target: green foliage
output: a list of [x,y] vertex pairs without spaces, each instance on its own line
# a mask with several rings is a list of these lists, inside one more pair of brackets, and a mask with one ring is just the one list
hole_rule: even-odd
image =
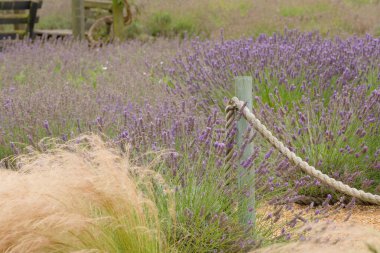
[[[97,87],[97,81],[98,77],[102,75],[104,72],[106,67],[98,64],[97,64],[91,69],[86,70],[88,71],[77,73],[67,73],[66,80],[67,78],[68,83],[74,86],[75,87],[79,87],[87,84],[92,86],[92,88],[96,89]],[[54,69],[55,71],[59,71],[60,67],[60,63],[59,65],[58,63]]]
[[[128,39],[149,36],[182,36],[186,33],[190,35],[218,36],[222,27],[227,38],[236,37],[243,35],[252,35],[256,36],[262,33],[270,34],[281,30],[285,27],[297,29],[304,31],[318,30],[325,35],[333,35],[362,34],[369,33],[378,36],[378,31],[380,0],[347,0],[331,2],[327,0],[307,1],[294,0],[286,2],[280,2],[264,0],[255,1],[243,0],[232,1],[228,0],[190,0],[178,5],[178,0],[156,0],[148,4],[143,5],[131,0],[130,4],[137,9],[138,16],[134,15],[134,22],[137,16],[138,22],[130,25],[125,32]],[[48,11],[46,15],[41,15],[40,24],[37,24],[37,28],[46,29],[70,29],[71,21],[69,16],[59,15],[52,16]],[[55,9],[53,13],[59,13],[62,11]],[[117,0],[116,4],[123,1]],[[69,10],[64,10],[66,14]]]
[[173,28],[172,28],[174,33],[182,38],[186,35],[191,35],[198,34],[198,33],[196,25],[192,20],[183,18],[184,19],[180,19],[175,22],[174,21]]
[[280,14],[285,17],[293,17],[302,16],[306,14],[306,12],[305,8],[298,6],[290,7],[286,6],[281,8],[280,9]]
[[148,22],[148,24],[147,29],[149,34],[153,36],[169,36],[171,32],[172,22],[172,18],[170,14],[165,12],[163,13],[155,13],[152,17]]
[[300,17],[308,15],[312,15],[326,11],[330,9],[330,5],[321,3],[315,3],[317,4],[313,4],[305,6],[300,5],[292,6],[287,5],[283,6],[280,7],[280,12],[281,16],[286,17]]
[[[221,166],[220,162],[224,160],[224,153],[219,153],[214,146],[205,144],[198,150],[194,152],[194,139],[185,137],[176,139],[176,147],[177,163],[173,164],[168,156],[169,162],[161,162],[156,167],[156,171],[164,177],[165,181],[174,191],[174,209],[176,218],[174,222],[170,219],[170,210],[168,202],[163,196],[161,186],[156,186],[156,204],[159,208],[159,214],[163,229],[170,245],[174,245],[178,252],[193,252],[206,253],[215,251],[220,252],[247,252],[251,247],[260,246],[256,243],[260,241],[263,245],[270,244],[279,240],[277,233],[284,225],[283,221],[276,224],[269,224],[268,219],[261,214],[257,214],[256,230],[247,224],[242,224],[241,218],[247,209],[238,207],[245,206],[249,200],[242,189],[237,188],[238,174],[233,172],[225,166]],[[264,183],[256,188],[256,197],[255,208],[265,205],[266,201],[275,195],[280,196],[285,192],[281,186],[271,192]],[[215,142],[216,134],[212,138],[211,143]],[[266,180],[265,176],[259,180]]]
[[126,38],[128,39],[139,38],[137,37],[143,33],[143,28],[142,24],[138,21],[134,21],[129,25],[128,25],[124,31]]
[[[218,169],[215,165],[215,160],[210,159],[205,166],[201,158],[194,163],[189,157],[185,157],[180,170],[192,170],[186,177],[186,186],[177,191],[175,199],[176,203],[177,221],[177,229],[176,240],[182,252],[197,252],[204,253],[209,252],[216,248],[228,252],[235,252],[238,250],[230,247],[236,241],[244,238],[244,227],[238,222],[239,214],[235,209],[231,200],[237,197],[225,194],[223,190],[228,182],[220,182],[226,177],[226,172],[222,169]],[[181,178],[178,176],[174,179],[175,185],[180,184]],[[230,219],[227,221],[221,221],[226,214]],[[200,180],[200,174],[202,170],[207,171]]]
[[362,5],[375,4],[379,4],[380,2],[380,0],[345,0],[346,2],[357,5]]
[[189,16],[185,17],[174,18],[170,13],[166,12],[159,12],[152,15],[152,17],[148,21],[146,25],[146,30],[148,34],[155,37],[160,36],[171,37],[178,36],[182,38],[187,34],[190,35],[197,35],[201,33],[201,29],[199,29],[199,25],[195,22],[193,18]]
[[27,78],[27,77],[24,70],[22,71],[21,71],[17,74],[14,76],[14,80],[18,83],[20,84],[24,84],[26,82]]
[[375,33],[374,35],[379,37],[380,35],[380,24],[377,28],[376,26]]
[[[339,135],[339,130],[342,126],[339,120],[339,110],[343,110],[344,105],[336,104],[329,104],[334,91],[341,91],[342,87],[337,87],[337,77],[332,77],[330,87],[321,91],[315,90],[316,94],[320,92],[320,96],[310,95],[311,103],[305,105],[302,101],[305,95],[301,88],[304,78],[301,74],[298,79],[288,80],[290,85],[279,84],[277,77],[270,78],[270,70],[266,70],[260,78],[262,80],[269,80],[266,82],[256,80],[257,85],[254,89],[254,95],[259,97],[264,104],[267,104],[276,111],[282,110],[286,106],[285,126],[286,132],[291,134],[294,129],[309,129],[292,141],[292,145],[298,151],[302,158],[307,158],[310,164],[330,176],[334,173],[342,177],[360,172],[360,174],[350,185],[363,190],[362,182],[366,179],[371,179],[375,181],[366,191],[375,192],[375,188],[380,184],[380,174],[369,165],[366,155],[373,157],[375,152],[380,145],[380,139],[368,134],[363,137],[359,137],[355,132],[363,125],[363,121],[360,116],[354,111],[344,135]],[[332,192],[330,190],[316,186],[307,186],[300,191],[301,194],[317,197],[322,197]],[[373,70],[366,73],[366,78],[372,86],[368,86],[368,94],[378,87],[377,71]],[[316,113],[315,108],[329,108],[331,107],[335,109],[329,112],[332,120],[325,125],[321,126],[321,112]],[[299,123],[299,118],[294,108],[296,106],[302,108],[306,113],[308,120],[305,127]],[[357,152],[361,150],[365,144],[368,148],[368,152],[357,157],[351,154],[340,151],[349,147]],[[323,135],[327,130],[332,132],[334,139],[329,141],[323,138]],[[318,78],[309,83],[312,87],[316,87],[320,86]],[[376,123],[366,125],[366,129],[375,128]],[[323,161],[322,167],[317,165],[319,161]],[[256,101],[253,107],[259,107]],[[357,83],[356,85],[360,85],[363,83]],[[292,139],[289,134],[288,138]]]
[[[380,174],[373,169],[371,165],[368,165],[367,159],[365,155],[355,156],[340,152],[340,150],[344,149],[348,146],[354,150],[361,150],[364,144],[368,147],[368,151],[366,155],[373,156],[375,152],[380,145],[380,138],[374,138],[369,134],[363,137],[359,137],[355,133],[362,124],[362,120],[358,119],[359,115],[354,115],[346,131],[346,135],[339,135],[338,132],[340,121],[334,120],[328,129],[333,133],[335,140],[332,142],[321,142],[321,133],[324,129],[318,126],[319,119],[319,115],[313,115],[313,110],[309,107],[310,119],[307,126],[309,132],[298,139],[294,143],[297,150],[306,150],[303,156],[309,158],[309,163],[315,166],[324,173],[331,175],[335,174],[341,176],[347,175],[348,173],[352,174],[360,172],[360,175],[351,182],[351,186],[371,192],[375,192],[375,188],[380,184]],[[310,196],[323,196],[331,192],[316,186],[314,187],[308,187],[302,190],[301,193]],[[362,183],[366,178],[372,179],[375,183],[368,188],[363,189]],[[340,118],[336,110],[331,117],[335,119]],[[318,166],[318,161],[323,161],[323,166]],[[288,123],[290,129],[290,121]],[[375,127],[374,123],[371,124]],[[350,136],[348,139],[346,136]]]
[[71,29],[71,20],[65,16],[43,16],[37,24],[36,27],[38,29]]

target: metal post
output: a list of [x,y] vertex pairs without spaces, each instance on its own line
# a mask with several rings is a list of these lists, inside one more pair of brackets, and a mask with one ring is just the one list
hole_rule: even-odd
[[[240,165],[239,170],[238,185],[239,189],[245,189],[248,191],[246,196],[248,197],[248,201],[242,207],[242,205],[238,208],[242,208],[242,213],[241,222],[246,224],[251,222],[254,227],[255,221],[255,202],[254,179],[254,170],[248,171]],[[235,91],[236,97],[242,101],[247,102],[247,109],[252,110],[253,101],[252,96],[252,76],[239,76],[235,78]],[[243,144],[244,140],[244,136],[246,132],[249,127],[249,123],[242,117],[238,122],[237,145],[238,150]],[[252,155],[253,151],[253,143],[249,143],[245,149],[240,161],[241,162],[246,160]]]
[[75,38],[80,40],[84,39],[85,30],[84,21],[85,21],[84,14],[84,0],[72,0],[72,26],[73,34]]

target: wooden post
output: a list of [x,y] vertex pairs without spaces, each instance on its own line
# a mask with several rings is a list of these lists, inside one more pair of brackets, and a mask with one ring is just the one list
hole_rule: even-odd
[[113,0],[112,4],[113,22],[113,29],[115,38],[122,41],[123,40],[124,40],[123,30],[124,26],[124,17],[123,13],[124,7],[124,1],[120,0]]
[[72,0],[72,26],[73,34],[75,38],[80,40],[84,39],[85,30],[84,25],[84,0]]
[[31,2],[29,17],[29,21],[28,28],[29,37],[32,39],[34,39],[34,26],[36,22],[38,6],[38,2],[34,1]]
[[[240,166],[238,171],[239,175],[238,180],[238,185],[239,189],[243,190],[247,190],[248,201],[244,205],[240,205],[239,208],[242,208],[242,213],[241,222],[246,224],[251,222],[254,227],[255,223],[255,199],[254,180],[255,176],[254,174],[254,170],[249,171],[241,166]],[[253,91],[252,84],[252,76],[239,76],[235,78],[235,91],[236,97],[242,101],[247,102],[247,109],[252,110],[253,101],[252,96],[253,96],[252,91]],[[246,132],[249,127],[249,124],[243,116],[238,122],[237,145],[238,150],[243,144],[244,140],[244,136]],[[253,151],[253,144],[249,143],[246,148],[239,162],[245,161],[252,155]]]

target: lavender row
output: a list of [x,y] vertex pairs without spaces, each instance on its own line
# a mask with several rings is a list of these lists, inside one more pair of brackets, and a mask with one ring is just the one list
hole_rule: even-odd
[[[380,39],[372,36],[328,39],[322,37],[317,33],[302,33],[295,31],[286,31],[282,34],[262,35],[255,39],[250,38],[237,40],[213,42],[196,40],[188,43],[188,48],[178,53],[171,64],[162,69],[162,74],[173,94],[184,96],[190,95],[195,96],[207,106],[216,104],[223,108],[223,99],[233,96],[233,77],[240,75],[253,76],[254,84],[253,96],[255,100],[253,110],[260,120],[291,149],[322,171],[353,186],[375,192],[380,191],[380,73]],[[309,194],[321,194],[317,187],[305,191]]]

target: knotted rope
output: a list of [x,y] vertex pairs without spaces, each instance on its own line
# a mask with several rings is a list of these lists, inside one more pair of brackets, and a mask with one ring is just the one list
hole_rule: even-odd
[[[227,135],[229,135],[232,137],[231,134],[231,132],[233,128],[233,124],[235,120],[235,114],[236,106],[232,105],[228,105],[225,110],[226,114],[226,123],[225,128],[227,131]],[[226,144],[226,152],[225,163],[228,168],[230,168],[232,164],[232,159],[234,151],[233,144],[234,146],[234,139],[232,138],[229,138]]]
[[[365,192],[349,186],[339,181],[332,178],[318,170],[304,161],[288,148],[267,129],[245,105],[245,103],[237,98],[233,97],[226,108],[226,128],[229,133],[232,129],[235,116],[237,110],[241,111],[242,115],[253,127],[257,131],[268,141],[282,154],[285,156],[297,166],[301,168],[302,171],[338,191],[345,194],[369,203],[380,205],[380,196]],[[227,144],[226,161],[227,166],[231,166],[231,159],[233,155],[233,145],[227,145],[232,143],[233,139],[230,139]]]

